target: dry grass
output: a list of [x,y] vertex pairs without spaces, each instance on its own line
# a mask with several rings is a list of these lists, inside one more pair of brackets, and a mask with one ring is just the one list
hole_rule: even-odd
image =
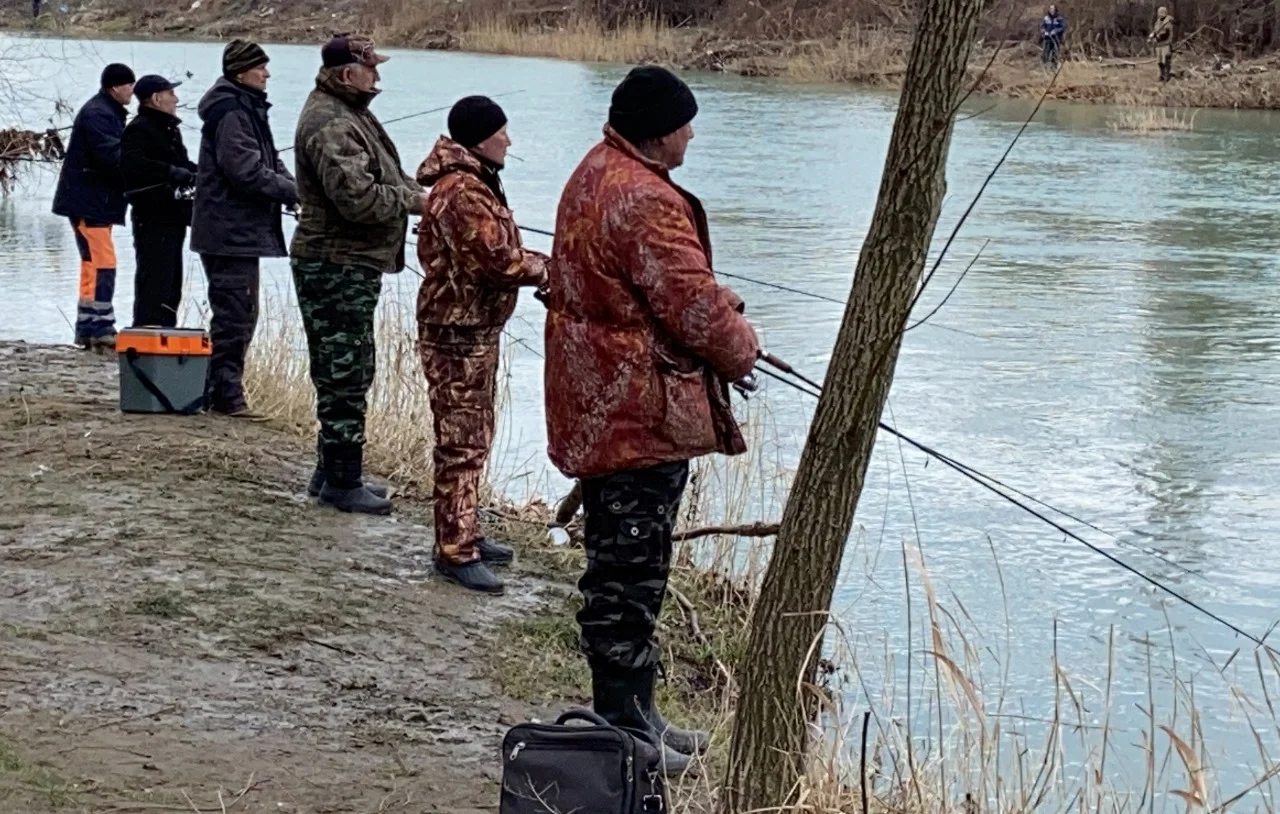
[[598,22],[585,18],[575,17],[562,24],[552,27],[522,25],[507,19],[492,18],[474,23],[458,33],[458,40],[461,50],[524,56],[543,57],[582,62],[632,63],[655,62],[677,62],[687,50],[686,38],[675,30],[652,21],[634,21],[614,29],[607,29]]
[[1192,131],[1199,111],[1139,106],[1136,102],[1122,99],[1119,103],[1125,106],[1116,112],[1108,121],[1108,127],[1115,131],[1145,135]]

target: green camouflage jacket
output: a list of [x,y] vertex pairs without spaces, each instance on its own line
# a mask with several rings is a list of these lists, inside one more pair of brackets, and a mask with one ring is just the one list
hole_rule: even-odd
[[405,243],[409,215],[418,211],[421,187],[402,171],[398,151],[368,107],[375,94],[361,92],[338,81],[336,70],[322,68],[301,113],[295,136],[297,189],[302,213],[291,244],[291,257],[372,268],[385,272],[401,271],[405,263]]

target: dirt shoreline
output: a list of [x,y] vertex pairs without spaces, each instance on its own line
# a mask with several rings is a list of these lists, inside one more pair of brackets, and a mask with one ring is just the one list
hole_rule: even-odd
[[492,673],[495,638],[502,623],[563,602],[571,589],[529,565],[510,568],[506,597],[472,596],[430,575],[430,510],[404,501],[392,518],[351,517],[317,507],[304,494],[313,454],[300,439],[268,427],[203,417],[126,416],[118,412],[114,361],[68,348],[0,341],[0,525],[0,718],[0,810],[30,814],[69,809],[97,814],[196,809],[241,812],[475,812],[496,810],[500,737],[510,725],[547,712],[503,696]]
[[[712,27],[675,29],[645,23],[615,31],[581,20],[553,18],[536,23],[519,16],[470,24],[403,0],[378,4],[363,0],[332,0],[279,7],[246,0],[203,0],[171,10],[120,0],[95,0],[60,13],[53,4],[39,20],[32,20],[22,3],[0,8],[0,30],[81,38],[150,36],[167,40],[226,41],[238,35],[270,43],[320,43],[334,30],[367,30],[386,46],[623,63],[658,62],[684,69],[889,89],[899,88],[906,64],[909,41],[903,32],[868,29],[828,40],[757,40],[726,35]],[[1175,56],[1175,82],[1158,83],[1154,57],[1148,51],[1137,57],[1108,59],[1077,53],[1070,47],[1061,73],[1048,92],[1049,99],[1114,104],[1133,108],[1182,107],[1280,109],[1280,52],[1246,60],[1183,49]],[[1048,87],[1050,73],[1040,64],[1038,47],[1030,41],[978,47],[970,72],[978,90],[1001,98],[1038,98]]]

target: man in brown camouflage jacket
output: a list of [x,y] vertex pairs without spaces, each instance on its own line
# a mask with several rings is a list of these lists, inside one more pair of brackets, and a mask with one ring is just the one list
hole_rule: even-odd
[[494,434],[494,406],[501,331],[516,307],[518,287],[545,285],[547,256],[524,249],[499,178],[509,144],[504,111],[487,97],[466,97],[453,106],[448,118],[450,137],[442,136],[417,172],[418,182],[432,188],[419,232],[418,253],[424,275],[417,306],[421,358],[428,383],[435,430],[434,467],[435,570],[446,578],[472,590],[501,594],[505,586],[488,566],[511,562],[513,550],[481,536],[477,514],[479,486]]

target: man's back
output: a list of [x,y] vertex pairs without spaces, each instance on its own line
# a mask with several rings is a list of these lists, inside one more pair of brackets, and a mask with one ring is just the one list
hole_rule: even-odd
[[121,137],[125,126],[125,108],[112,100],[104,92],[100,92],[86,102],[78,112],[73,124],[66,155],[60,173],[52,210],[54,214],[105,224],[123,224],[126,207],[123,191],[123,180],[119,170]]

